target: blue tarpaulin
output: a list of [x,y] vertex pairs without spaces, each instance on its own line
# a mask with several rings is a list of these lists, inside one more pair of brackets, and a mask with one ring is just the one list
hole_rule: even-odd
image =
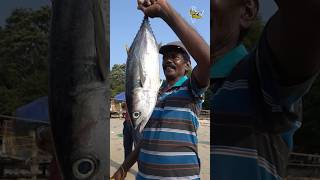
[[125,98],[125,92],[122,92],[118,94],[114,97],[115,100],[120,101],[126,101]]
[[46,96],[44,97],[42,97],[35,100],[30,103],[18,108],[15,113],[15,115],[17,119],[17,121],[27,121],[31,123],[49,123],[48,103],[48,97]]

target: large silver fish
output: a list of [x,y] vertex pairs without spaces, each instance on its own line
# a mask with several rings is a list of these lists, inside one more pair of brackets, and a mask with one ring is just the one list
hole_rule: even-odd
[[159,47],[157,43],[148,20],[147,18],[144,18],[143,22],[129,50],[126,65],[126,101],[130,117],[134,124],[134,126],[137,132],[141,132],[148,121],[155,106],[157,100],[157,96],[160,84],[160,76]]
[[109,179],[109,135],[108,131],[109,127],[109,83],[107,78],[109,71],[109,0],[54,0],[52,8],[53,9],[50,39],[49,80],[49,104],[50,118],[55,146],[56,154],[61,172],[65,180],[102,180]]

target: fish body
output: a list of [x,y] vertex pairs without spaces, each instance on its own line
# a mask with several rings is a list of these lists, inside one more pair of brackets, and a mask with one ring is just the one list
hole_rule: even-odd
[[109,135],[108,131],[109,127],[109,83],[107,79],[109,71],[109,40],[107,35],[109,34],[109,0],[54,0],[52,6],[52,18],[50,36],[49,79],[49,104],[50,120],[56,154],[63,179],[68,180],[102,180],[109,179]]
[[134,126],[136,132],[141,132],[148,121],[151,115],[156,104],[157,100],[158,91],[160,86],[160,75],[159,52],[159,47],[157,43],[148,20],[145,17],[139,30],[135,37],[133,42],[129,49],[128,56],[126,64],[126,101],[128,109],[129,114]]

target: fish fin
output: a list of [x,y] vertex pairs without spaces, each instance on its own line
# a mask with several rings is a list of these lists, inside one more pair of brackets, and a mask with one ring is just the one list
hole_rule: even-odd
[[129,55],[130,49],[126,43],[125,47],[127,54],[128,55]]
[[98,4],[94,4],[93,10],[92,12],[94,20],[94,26],[95,42],[97,57],[97,63],[99,70],[101,74],[102,79],[105,80],[107,79],[107,74],[108,70],[107,67],[109,67],[109,61],[107,61],[109,54],[108,56],[107,47],[107,43],[106,30],[105,23],[103,19],[103,15],[101,6],[100,2],[100,0]]
[[160,83],[158,85],[158,90],[161,88],[162,84],[163,82],[164,84],[164,80],[161,80],[160,78]]
[[158,45],[158,50],[161,48],[162,44],[162,43],[161,41]]

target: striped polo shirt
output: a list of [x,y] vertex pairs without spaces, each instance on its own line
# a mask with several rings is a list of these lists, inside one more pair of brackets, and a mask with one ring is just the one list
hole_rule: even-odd
[[198,155],[197,146],[198,141],[197,136],[197,130],[199,126],[198,115],[200,111],[202,102],[202,96],[205,90],[198,88],[195,82],[185,76],[179,79],[170,89],[165,83],[162,87],[158,99],[158,101],[149,121],[143,131],[143,143],[140,150],[138,162],[139,172],[137,175],[137,180],[150,179],[179,179],[183,180],[192,179],[200,179],[200,160]]
[[212,94],[210,102],[211,108],[211,179],[216,180],[283,180],[286,176],[286,170],[289,153],[292,149],[293,145],[293,136],[295,132],[301,125],[302,97],[309,89],[316,76],[312,77],[304,82],[291,86],[284,86],[279,83],[277,72],[272,63],[275,59],[268,44],[265,31],[264,32],[256,49],[248,54],[243,45],[240,45],[228,53],[212,67],[211,78],[211,87]]

